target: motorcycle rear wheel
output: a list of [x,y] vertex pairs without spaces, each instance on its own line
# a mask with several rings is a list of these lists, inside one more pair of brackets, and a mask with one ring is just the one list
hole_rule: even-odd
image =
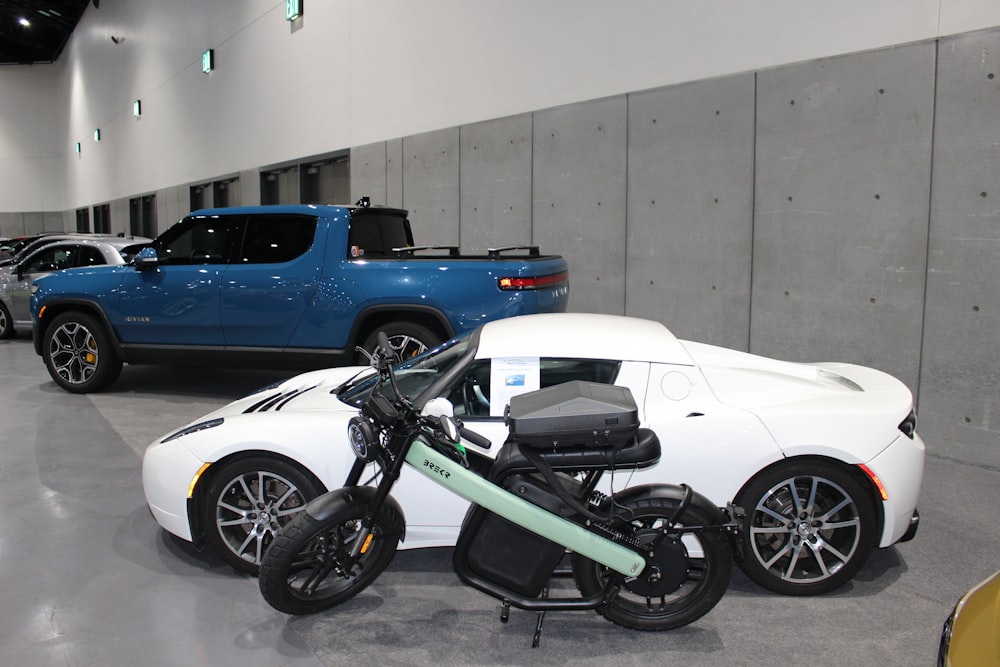
[[[647,558],[647,567],[640,576],[626,579],[619,592],[610,603],[597,609],[598,613],[616,624],[633,629],[647,631],[667,630],[690,624],[711,610],[721,598],[728,587],[733,556],[729,539],[720,529],[689,534],[682,541],[678,535],[666,537],[655,551],[655,556]],[[663,498],[643,498],[623,503],[634,513],[631,521],[617,521],[612,527],[642,544],[651,540],[677,507],[679,501]],[[574,553],[572,567],[577,587],[585,597],[600,593],[614,572],[592,560]],[[705,512],[690,505],[679,519],[679,525],[706,525],[712,522]],[[691,553],[695,544],[701,553]]]
[[385,504],[376,517],[371,541],[349,573],[338,570],[358,537],[367,505],[357,502],[343,507],[322,521],[315,519],[306,510],[287,523],[265,553],[260,569],[259,586],[265,600],[274,608],[284,613],[300,615],[315,613],[333,607],[354,597],[374,581],[394,558],[405,520],[391,507]]

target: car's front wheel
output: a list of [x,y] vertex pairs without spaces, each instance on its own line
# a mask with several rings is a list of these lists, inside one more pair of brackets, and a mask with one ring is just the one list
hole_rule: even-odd
[[207,540],[213,550],[235,569],[254,575],[258,573],[263,554],[284,525],[305,508],[306,503],[324,492],[322,485],[311,475],[285,461],[264,456],[254,456],[224,464],[213,475],[204,501],[202,518]]
[[84,313],[71,311],[58,315],[46,329],[42,348],[44,361],[52,379],[64,389],[73,393],[85,393],[99,391],[113,383],[122,370],[122,362],[113,347],[109,333],[95,317]]
[[747,512],[742,528],[743,557],[739,565],[749,577],[767,589],[784,595],[817,595],[836,589],[851,580],[863,565],[876,542],[876,513],[872,495],[861,482],[842,468],[831,463],[813,460],[801,460],[778,465],[759,474],[741,492],[735,502]]

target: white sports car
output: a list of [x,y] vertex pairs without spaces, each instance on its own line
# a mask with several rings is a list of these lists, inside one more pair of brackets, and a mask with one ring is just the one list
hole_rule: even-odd
[[[507,436],[502,414],[512,395],[576,379],[628,386],[638,405],[641,424],[657,432],[664,452],[658,466],[629,475],[605,476],[613,489],[653,481],[688,484],[722,507],[730,500],[747,511],[741,532],[740,566],[755,582],[783,594],[816,594],[832,590],[853,578],[871,550],[911,538],[916,531],[925,446],[916,432],[911,393],[901,382],[880,371],[851,364],[785,362],[677,339],[661,323],[617,316],[563,313],[526,316],[492,322],[398,366],[401,388],[421,405],[432,397],[447,397],[466,426],[494,441],[493,455]],[[237,569],[253,573],[274,533],[312,497],[342,484],[355,458],[347,439],[347,424],[372,385],[372,369],[355,367],[308,372],[236,401],[151,444],[144,455],[143,482],[147,501],[157,522],[169,532],[197,544],[207,544]],[[453,545],[468,505],[420,475],[405,470],[393,493],[406,513],[407,529],[402,549]]]

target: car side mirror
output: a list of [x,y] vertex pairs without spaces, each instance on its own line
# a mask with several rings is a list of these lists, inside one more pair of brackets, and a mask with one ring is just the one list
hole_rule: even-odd
[[146,247],[139,251],[134,257],[133,264],[137,271],[142,271],[155,269],[159,263],[158,255],[155,249],[151,247]]

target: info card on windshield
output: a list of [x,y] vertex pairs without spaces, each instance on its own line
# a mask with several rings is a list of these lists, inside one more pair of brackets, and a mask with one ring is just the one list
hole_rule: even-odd
[[507,358],[494,358],[491,363],[490,400],[490,415],[496,417],[502,417],[512,396],[540,389],[540,357],[509,357]]

